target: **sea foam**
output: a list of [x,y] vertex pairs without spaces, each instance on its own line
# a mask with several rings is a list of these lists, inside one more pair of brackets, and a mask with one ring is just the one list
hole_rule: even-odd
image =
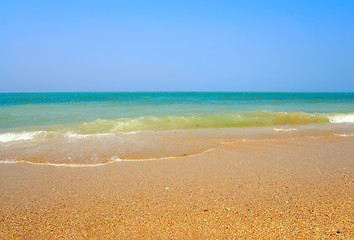
[[346,114],[340,114],[342,115],[337,115],[331,116],[329,117],[329,121],[332,123],[354,123],[354,114],[350,114],[344,115]]
[[273,128],[273,130],[275,130],[277,132],[286,132],[297,131],[297,129],[293,128],[289,128],[285,129],[281,128]]
[[0,142],[8,142],[15,141],[26,140],[30,140],[34,138],[40,134],[45,134],[45,131],[38,131],[34,132],[30,132],[12,133],[6,133],[0,134]]
[[89,134],[80,134],[71,132],[67,132],[65,135],[66,137],[71,138],[82,138],[93,137],[106,136],[110,136],[115,134],[112,133],[105,133]]
[[354,135],[354,134],[348,133],[350,134],[335,134],[333,135],[344,137],[353,137]]

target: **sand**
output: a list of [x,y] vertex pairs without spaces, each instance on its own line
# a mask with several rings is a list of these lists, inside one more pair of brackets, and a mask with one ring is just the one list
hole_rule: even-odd
[[353,185],[354,169],[354,152],[353,137],[322,136],[316,137],[263,139],[256,141],[228,144],[200,155],[164,160],[140,162],[120,162],[98,167],[80,168],[37,166],[26,164],[0,164],[0,239],[7,239],[169,239],[341,239],[354,239]]

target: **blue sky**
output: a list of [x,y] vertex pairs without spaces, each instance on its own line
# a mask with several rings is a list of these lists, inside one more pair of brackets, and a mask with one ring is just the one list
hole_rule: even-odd
[[215,91],[354,91],[354,0],[329,1],[298,0],[294,1],[166,1],[23,1],[11,0],[0,2],[0,91]]

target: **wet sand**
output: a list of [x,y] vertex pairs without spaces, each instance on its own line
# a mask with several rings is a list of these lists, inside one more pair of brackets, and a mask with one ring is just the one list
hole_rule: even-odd
[[354,137],[320,136],[315,138],[303,137],[264,139],[227,144],[204,154],[165,160],[138,162],[120,162],[98,167],[79,168],[38,166],[20,163],[0,165],[0,239],[52,239],[56,238],[79,239],[95,238],[100,239],[263,239],[354,239],[353,185],[354,169]]

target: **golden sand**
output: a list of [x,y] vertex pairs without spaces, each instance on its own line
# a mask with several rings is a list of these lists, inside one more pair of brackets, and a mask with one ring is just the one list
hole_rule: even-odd
[[353,185],[354,169],[354,146],[352,137],[326,137],[314,138],[270,139],[232,144],[226,144],[219,148],[201,155],[166,160],[139,162],[120,162],[98,167],[78,168],[39,166],[24,164],[0,164],[0,239],[77,239],[246,239],[354,239]]

